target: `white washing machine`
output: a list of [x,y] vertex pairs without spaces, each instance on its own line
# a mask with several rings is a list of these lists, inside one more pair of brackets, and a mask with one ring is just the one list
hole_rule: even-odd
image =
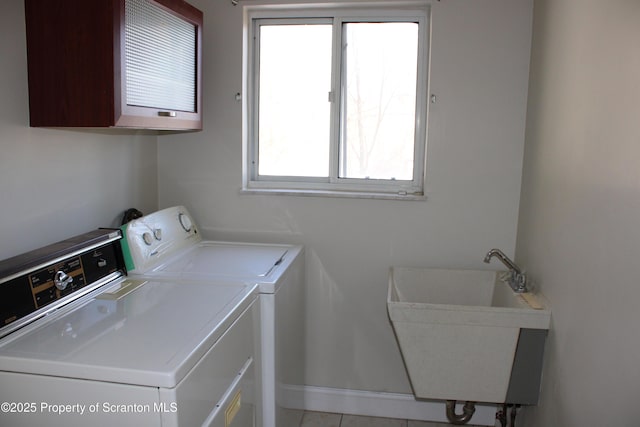
[[221,426],[251,427],[255,425],[257,396],[254,330],[260,319],[257,285],[227,281],[215,285],[174,280],[170,281],[125,277],[119,230],[99,230],[0,262],[0,336],[0,426],[185,426]]
[[302,246],[208,241],[203,239],[193,219],[183,206],[176,206],[156,212],[130,222],[124,229],[128,247],[123,247],[130,274],[161,280],[191,280],[198,281],[237,280],[259,285],[261,316],[261,354],[262,408],[261,425],[265,427],[284,427],[284,410],[288,405],[284,398],[287,387],[304,385],[304,255]]

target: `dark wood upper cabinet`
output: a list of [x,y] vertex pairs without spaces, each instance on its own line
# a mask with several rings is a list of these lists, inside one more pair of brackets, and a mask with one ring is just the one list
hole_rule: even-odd
[[28,66],[30,125],[34,127],[107,127],[178,130],[202,130],[201,103],[201,49],[203,13],[183,0],[25,0]]

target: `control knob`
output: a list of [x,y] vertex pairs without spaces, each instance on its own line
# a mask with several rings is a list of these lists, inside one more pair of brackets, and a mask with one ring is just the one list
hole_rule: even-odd
[[142,236],[144,243],[148,246],[150,246],[153,242],[153,236],[148,232],[144,232]]
[[73,282],[73,277],[69,276],[65,272],[60,270],[55,273],[54,278],[54,284],[58,290],[65,290],[67,286]]
[[182,213],[180,213],[178,217],[181,225],[185,232],[190,232],[192,228],[193,225],[190,219],[186,214]]

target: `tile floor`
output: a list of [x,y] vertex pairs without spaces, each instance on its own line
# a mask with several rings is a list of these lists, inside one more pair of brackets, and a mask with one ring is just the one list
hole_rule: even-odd
[[290,422],[287,427],[444,427],[452,425],[450,424],[418,421],[402,419],[397,419],[368,417],[343,414],[328,413],[308,411],[292,411],[289,418]]

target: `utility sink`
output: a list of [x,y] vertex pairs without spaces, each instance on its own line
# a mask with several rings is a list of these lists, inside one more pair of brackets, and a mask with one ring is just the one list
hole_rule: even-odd
[[502,279],[509,273],[498,271],[391,267],[389,275],[387,308],[416,398],[484,402],[524,404],[537,404],[540,385],[543,352],[551,314],[536,295],[529,293],[516,293]]

